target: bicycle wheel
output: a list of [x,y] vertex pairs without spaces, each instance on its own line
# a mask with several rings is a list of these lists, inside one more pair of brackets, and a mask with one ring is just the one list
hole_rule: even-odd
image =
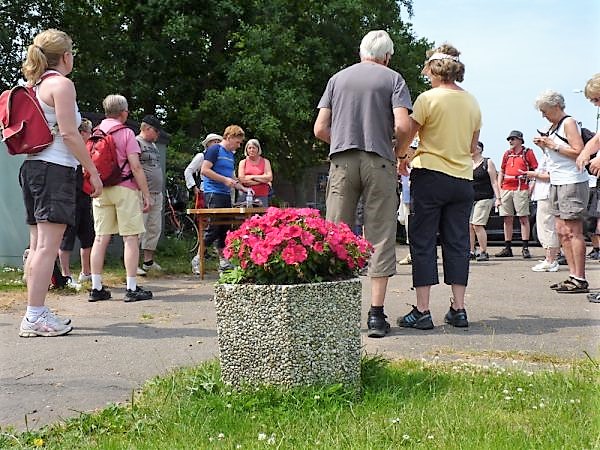
[[175,213],[168,211],[165,215],[165,219],[164,232],[167,237],[184,242],[186,250],[191,253],[196,251],[198,247],[198,230],[195,223],[191,217],[183,213]]

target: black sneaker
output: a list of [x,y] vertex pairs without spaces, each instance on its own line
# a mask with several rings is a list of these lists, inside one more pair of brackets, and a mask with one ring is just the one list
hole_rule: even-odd
[[524,259],[531,259],[531,254],[528,248],[527,249],[526,247],[522,249],[522,255]]
[[560,254],[556,260],[557,261],[559,265],[568,265],[566,258],[563,254]]
[[512,249],[509,247],[505,247],[499,252],[495,254],[495,257],[511,257],[513,256]]
[[461,309],[455,310],[450,306],[449,310],[445,316],[445,322],[455,327],[468,327],[467,313],[465,309]]
[[379,338],[384,336],[389,333],[390,329],[390,324],[385,319],[388,317],[384,314],[372,314],[370,310],[369,313],[367,323],[368,328],[367,337]]
[[600,258],[600,251],[596,250],[597,249],[593,249],[587,254],[587,258],[590,259],[595,260],[599,260]]
[[397,319],[398,326],[408,328],[414,328],[424,330],[433,329],[434,325],[429,310],[422,312],[419,311],[416,306],[413,305],[412,311],[408,314],[404,316]]
[[138,285],[135,290],[127,289],[124,299],[124,302],[133,302],[152,299],[153,295],[151,291],[145,290]]
[[489,254],[486,252],[482,252],[476,257],[476,261],[489,261]]
[[105,289],[103,285],[100,290],[94,289],[91,290],[89,294],[88,301],[89,302],[94,302],[98,301],[107,300],[111,298],[111,294],[109,290]]
[[469,259],[472,260],[476,260],[477,256],[476,253],[472,252],[470,252]]

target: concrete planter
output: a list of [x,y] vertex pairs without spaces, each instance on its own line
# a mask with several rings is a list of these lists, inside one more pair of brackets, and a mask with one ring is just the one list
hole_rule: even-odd
[[361,284],[359,278],[345,281],[290,285],[217,284],[215,290],[215,298],[222,378],[225,383],[233,385],[250,384],[269,384],[290,386],[338,383],[357,386],[360,380],[360,367],[361,343],[360,336]]

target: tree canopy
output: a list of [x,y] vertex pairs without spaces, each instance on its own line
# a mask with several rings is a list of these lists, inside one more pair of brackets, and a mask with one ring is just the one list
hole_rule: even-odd
[[72,76],[77,88],[80,110],[101,112],[101,100],[110,93],[120,93],[128,98],[132,117],[139,119],[145,114],[154,114],[165,123],[165,128],[172,136],[168,151],[168,169],[179,178],[202,136],[210,132],[221,132],[228,124],[237,123],[245,129],[247,136],[259,138],[278,176],[293,180],[301,177],[304,169],[327,157],[326,148],[316,142],[311,131],[317,104],[329,77],[339,70],[358,61],[358,47],[364,33],[374,29],[386,29],[394,39],[395,51],[390,66],[404,76],[414,97],[427,87],[420,71],[429,42],[414,37],[410,27],[400,16],[412,14],[412,0],[334,0],[327,2],[308,0],[222,0],[218,2],[203,0],[76,0],[64,1],[0,0],[0,49],[0,81],[4,88],[17,82],[24,52],[37,32],[50,27],[59,28],[70,34],[78,51]]

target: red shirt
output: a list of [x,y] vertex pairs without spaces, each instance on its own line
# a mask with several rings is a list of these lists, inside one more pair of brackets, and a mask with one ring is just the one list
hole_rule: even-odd
[[528,185],[527,178],[521,174],[521,171],[535,170],[538,166],[533,150],[522,146],[518,149],[510,149],[506,151],[503,157],[501,165],[501,170],[503,174],[503,179],[501,187],[502,190],[524,190],[528,189]]

